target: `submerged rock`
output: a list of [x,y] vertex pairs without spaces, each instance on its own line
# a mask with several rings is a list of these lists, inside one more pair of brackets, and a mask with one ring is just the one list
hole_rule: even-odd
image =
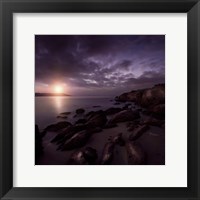
[[57,116],[57,118],[67,119],[69,117],[66,116],[61,115]]
[[70,112],[64,112],[60,113],[60,115],[68,115],[72,113]]
[[101,162],[100,164],[107,165],[105,164],[110,164],[113,158],[114,150],[115,143],[111,142],[109,142],[105,144],[103,151]]
[[55,124],[52,124],[48,126],[43,130],[47,131],[50,131],[55,132],[70,126],[73,125],[69,122],[65,121],[62,121]]
[[122,122],[131,121],[139,118],[140,116],[138,111],[127,110],[123,110],[125,111],[122,111],[114,115],[109,122],[111,123],[115,123]]
[[149,129],[149,126],[147,125],[143,125],[141,126],[140,126],[133,131],[134,132],[130,134],[129,139],[130,140],[135,140],[139,138],[143,133]]
[[61,113],[56,117],[59,118],[67,119],[69,114],[71,114],[71,112],[63,112]]
[[146,164],[146,155],[144,151],[140,145],[138,144],[133,143],[131,142],[127,142],[126,144],[126,148],[128,160],[128,164],[135,165],[142,165]]
[[98,108],[102,106],[99,105],[97,106],[93,106],[93,108]]
[[86,111],[82,108],[80,108],[76,110],[76,114],[82,114]]

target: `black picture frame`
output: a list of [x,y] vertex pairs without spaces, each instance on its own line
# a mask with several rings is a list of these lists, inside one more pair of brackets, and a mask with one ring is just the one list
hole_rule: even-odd
[[[56,0],[4,0],[0,0],[0,81],[0,162],[0,197],[5,200],[10,199],[74,199],[127,199],[125,198],[142,200],[149,199],[162,199],[185,200],[187,199],[196,200],[200,199],[200,138],[200,125],[198,124],[200,109],[199,102],[200,98],[199,83],[198,78],[200,78],[199,62],[200,34],[200,4],[198,0],[108,0]],[[188,93],[188,148],[188,188],[19,188],[13,187],[13,109],[13,21],[13,13],[56,13],[58,12],[122,12],[129,13],[133,12],[150,13],[187,13],[188,29],[187,28],[188,40],[188,83],[187,87]]]

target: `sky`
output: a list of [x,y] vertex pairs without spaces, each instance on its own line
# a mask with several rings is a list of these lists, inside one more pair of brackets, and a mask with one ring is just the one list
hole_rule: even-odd
[[106,96],[119,95],[122,93],[139,89],[152,87],[153,85],[165,82],[165,35],[35,35],[35,92],[54,92],[54,87],[61,88],[64,93],[71,95],[91,95]]

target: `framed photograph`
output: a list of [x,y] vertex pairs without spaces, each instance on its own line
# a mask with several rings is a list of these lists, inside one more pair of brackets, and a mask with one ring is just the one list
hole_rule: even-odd
[[101,1],[93,1],[45,0],[41,1],[1,0],[1,33],[0,41],[1,79],[1,148],[0,193],[2,199],[80,199],[84,198],[99,199],[150,199],[154,198],[165,199],[199,199],[199,129],[198,122],[199,104],[199,72],[198,68],[199,56],[199,2],[182,0],[178,1]]

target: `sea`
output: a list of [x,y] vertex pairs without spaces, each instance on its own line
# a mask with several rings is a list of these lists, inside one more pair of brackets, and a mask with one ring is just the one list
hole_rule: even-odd
[[[66,121],[66,120],[73,123],[74,122],[78,119],[84,117],[80,115],[76,115],[76,110],[82,107],[85,111],[84,115],[85,114],[91,111],[104,110],[111,107],[123,107],[124,103],[119,103],[117,106],[116,103],[113,97],[107,96],[50,96],[46,97],[35,97],[35,125],[36,123],[39,127],[41,131],[43,129],[47,126],[51,124],[56,123],[60,121]],[[61,118],[57,116],[64,112],[71,112],[71,114],[67,115],[67,118]]]

